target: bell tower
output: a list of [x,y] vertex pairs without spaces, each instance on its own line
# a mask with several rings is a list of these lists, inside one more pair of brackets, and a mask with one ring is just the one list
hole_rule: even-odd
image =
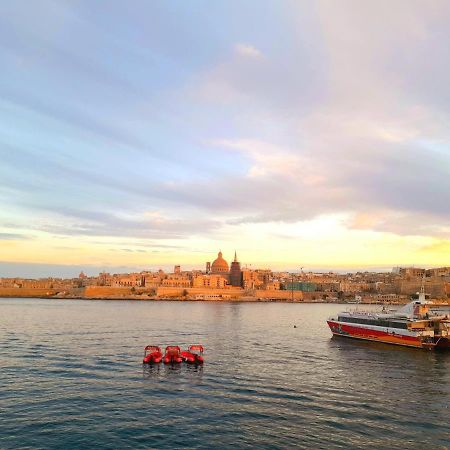
[[237,259],[237,254],[235,250],[235,254],[233,262],[231,263],[230,272],[230,284],[235,287],[242,287],[242,274],[241,270],[240,263]]

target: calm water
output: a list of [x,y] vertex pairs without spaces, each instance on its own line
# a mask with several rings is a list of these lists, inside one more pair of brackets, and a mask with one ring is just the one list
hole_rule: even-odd
[[[324,319],[343,307],[338,305],[260,304],[87,301],[0,299],[0,448],[151,448],[216,448],[234,446],[238,448],[423,448],[427,445],[442,449],[450,446],[450,353],[437,353],[331,338]],[[144,368],[141,363],[145,344],[179,344],[185,346],[196,341],[206,346],[206,363],[202,369],[188,366]]]

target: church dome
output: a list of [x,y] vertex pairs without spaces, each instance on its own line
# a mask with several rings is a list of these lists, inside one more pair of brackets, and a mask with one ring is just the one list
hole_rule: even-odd
[[211,268],[211,272],[214,273],[225,273],[229,272],[229,268],[228,264],[224,259],[222,256],[222,252],[219,252],[218,255],[217,259],[212,263]]

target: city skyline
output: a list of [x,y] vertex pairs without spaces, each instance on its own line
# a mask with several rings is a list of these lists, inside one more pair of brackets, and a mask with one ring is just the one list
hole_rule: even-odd
[[56,276],[76,267],[91,272],[182,266],[202,268],[206,256],[221,249],[230,262],[236,248],[247,263],[276,270],[292,270],[296,268],[351,270],[400,266],[447,266],[450,252],[450,168],[449,91],[450,65],[448,54],[450,4],[444,1],[422,2],[278,2],[203,2],[181,4],[136,2],[132,9],[121,3],[100,4],[47,1],[33,4],[5,3],[0,6],[0,110],[0,277],[54,271]]
[[113,273],[102,271],[95,274],[87,273],[83,270],[75,277],[72,273],[66,278],[50,277],[37,278],[19,277],[0,277],[0,297],[35,297],[40,295],[46,298],[164,300],[170,299],[181,300],[291,301],[334,302],[345,300],[357,302],[390,302],[403,303],[422,290],[431,298],[442,300],[448,299],[450,291],[450,266],[435,268],[397,267],[390,271],[374,272],[367,271],[340,273],[334,271],[322,272],[301,269],[293,271],[275,271],[271,269],[242,264],[236,252],[229,263],[225,258],[220,250],[212,260],[204,261],[204,268],[190,269],[177,264],[168,270],[146,270],[127,273]]
[[[199,271],[205,271],[205,266],[208,262],[205,257],[210,259],[209,263],[217,257],[217,253],[211,252],[203,255],[203,259],[200,263],[172,264],[160,264],[109,266],[98,266],[86,264],[75,265],[65,264],[15,263],[0,261],[0,278],[28,278],[32,279],[47,278],[76,278],[80,272],[90,276],[96,276],[101,273],[121,274],[147,272],[156,272],[161,270],[167,273],[173,273],[175,267],[181,267],[182,272]],[[269,270],[279,273],[324,273],[346,274],[359,273],[387,273],[394,272],[401,267],[410,268],[417,268],[424,267],[431,269],[441,267],[438,265],[419,265],[415,264],[391,266],[350,266],[346,267],[320,266],[303,266],[299,264],[290,267],[281,265],[279,266],[259,265],[249,261],[242,261],[238,258],[242,268],[248,270]],[[226,254],[223,258],[231,264],[233,257],[228,258]]]

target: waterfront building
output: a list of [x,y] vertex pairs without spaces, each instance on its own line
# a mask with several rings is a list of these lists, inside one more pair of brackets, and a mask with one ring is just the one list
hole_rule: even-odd
[[350,293],[367,292],[371,290],[371,288],[375,289],[374,285],[364,281],[353,281],[349,280],[351,281],[341,281],[339,290],[345,292]]
[[339,290],[340,284],[339,282],[329,281],[318,281],[320,282],[315,281],[316,285],[316,289],[319,291],[328,292],[338,292]]
[[5,288],[19,288],[22,280],[18,278],[1,278],[0,281],[0,287]]
[[225,288],[228,284],[228,279],[221,275],[208,274],[204,275],[205,274],[200,274],[193,278],[192,285],[195,288],[213,288],[211,289],[220,288]]
[[162,286],[166,287],[187,288],[191,287],[191,282],[190,278],[174,273],[176,274],[171,274],[166,277],[168,278],[163,279],[162,282]]
[[257,269],[256,271],[258,275],[258,278],[263,282],[261,283],[266,284],[273,280],[273,274],[271,270],[269,269]]
[[263,287],[264,282],[260,277],[258,271],[253,270],[249,269],[243,269],[242,272],[242,287],[245,289],[257,289],[261,288],[262,285]]
[[102,272],[101,272],[98,277],[98,283],[96,283],[100,286],[112,286],[113,277],[112,277],[110,273]]
[[264,289],[269,291],[280,290],[281,286],[281,284],[279,281],[275,280],[269,282],[264,285]]
[[434,268],[426,270],[426,276],[429,277],[450,277],[450,265],[446,267]]
[[317,285],[315,284],[317,283],[301,281],[303,282],[294,281],[294,282],[290,281],[285,284],[285,289],[288,290],[292,290],[306,292],[315,292],[317,289]]
[[426,271],[425,269],[421,268],[407,267],[409,268],[400,268],[399,273],[402,277],[415,277],[413,278],[419,277],[423,277]]
[[143,279],[144,281],[143,286],[150,289],[154,289],[160,286],[164,278],[165,277],[160,275],[162,274],[156,273],[147,272],[143,274]]
[[133,273],[129,274],[122,274],[114,275],[111,285],[113,287],[139,287],[143,286],[145,282],[142,274],[138,273]]

